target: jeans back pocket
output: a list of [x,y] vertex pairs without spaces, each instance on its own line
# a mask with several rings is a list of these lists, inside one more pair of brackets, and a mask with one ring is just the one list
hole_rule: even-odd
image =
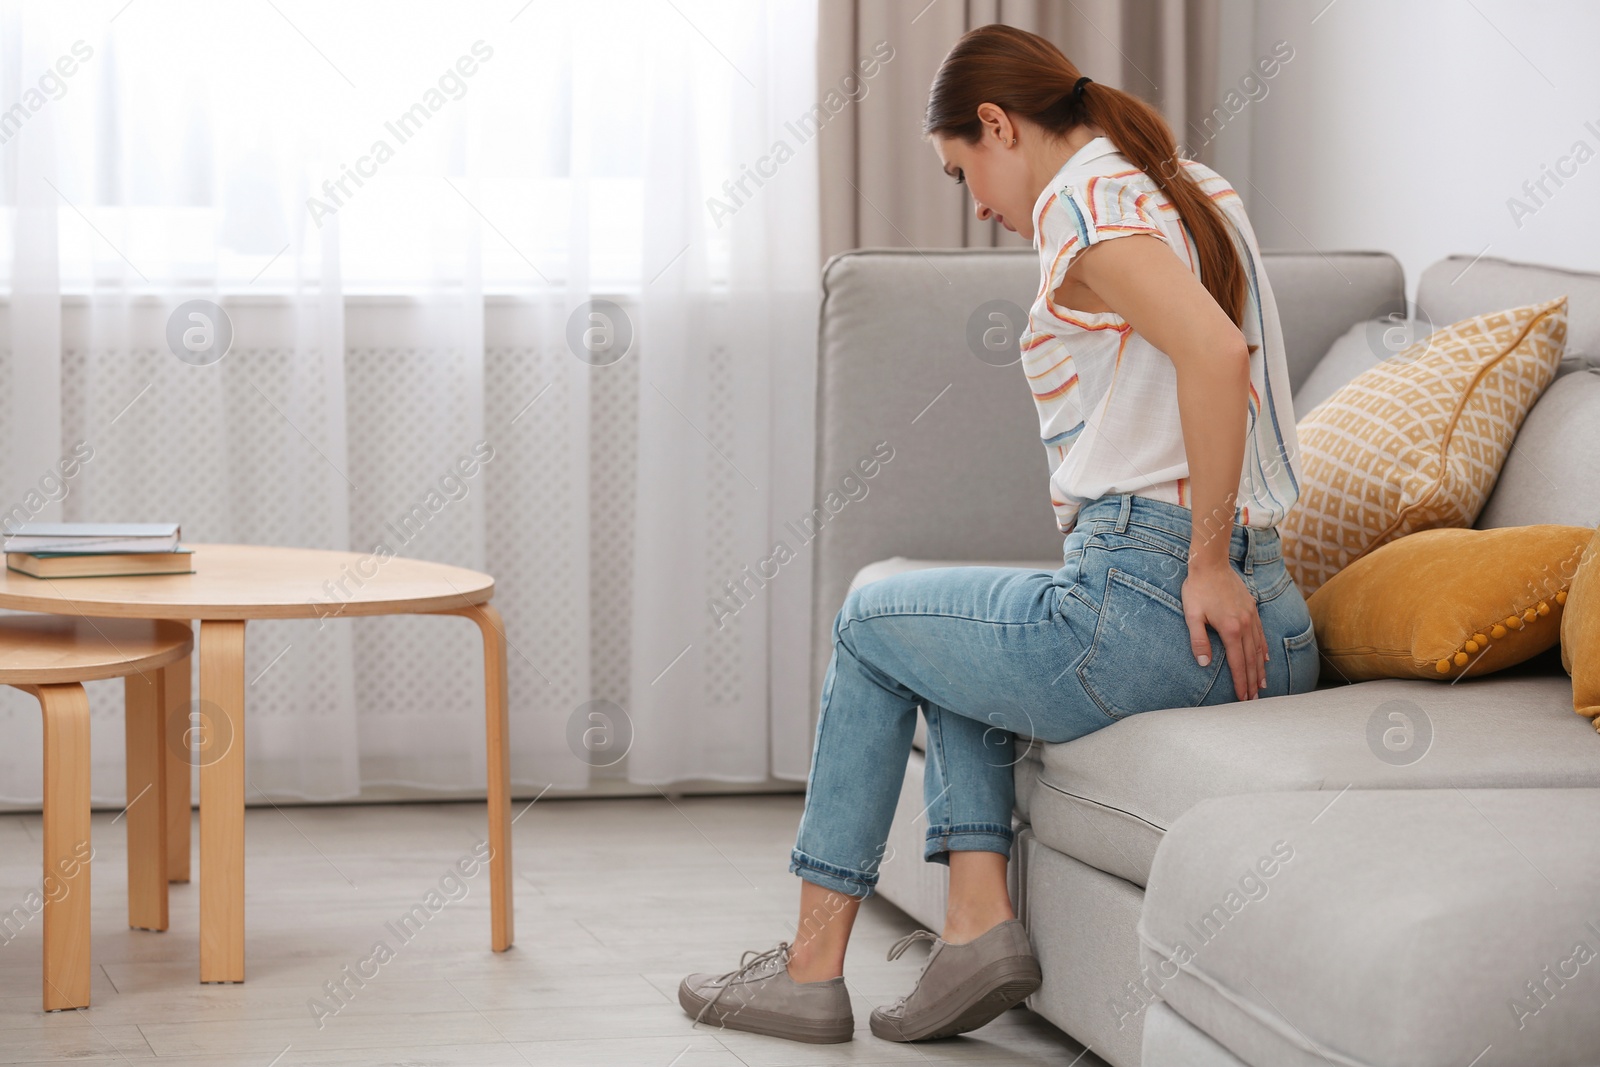
[[[1081,685],[1105,714],[1114,719],[1146,711],[1221,702],[1212,694],[1223,666],[1223,647],[1215,632],[1206,631],[1212,648],[1209,666],[1201,667],[1194,657],[1181,601],[1169,592],[1135,574],[1111,566],[1108,571],[1092,645],[1076,671]],[[1231,688],[1222,699],[1233,699]]]
[[1308,622],[1304,632],[1283,638],[1283,646],[1288,675],[1288,692],[1292,694],[1308,692],[1317,687],[1320,670],[1320,657],[1315,638],[1314,626]]

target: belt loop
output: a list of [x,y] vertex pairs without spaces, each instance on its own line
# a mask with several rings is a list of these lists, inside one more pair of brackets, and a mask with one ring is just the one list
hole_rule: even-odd
[[1256,557],[1257,532],[1255,527],[1244,525],[1246,539],[1244,568],[1245,574],[1253,573],[1253,567]]
[[1117,533],[1125,533],[1129,523],[1131,510],[1132,494],[1124,494],[1121,499],[1120,511],[1114,527]]

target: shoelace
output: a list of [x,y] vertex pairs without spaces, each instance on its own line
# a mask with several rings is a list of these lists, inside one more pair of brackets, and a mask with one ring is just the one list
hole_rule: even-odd
[[[924,940],[937,943],[940,939],[936,934],[924,929],[919,929],[897,940],[889,949],[886,959],[892,961],[898,958],[915,942]],[[905,1006],[911,993],[898,998],[888,1011],[892,1012]],[[919,984],[932,958],[931,952],[929,958],[925,963],[916,983],[913,987],[913,993]]]
[[886,959],[892,961],[898,958],[912,944],[920,940],[924,940],[938,942],[939,936],[925,929],[920,929],[903,937],[894,943],[889,950]]
[[789,942],[781,942],[774,948],[757,954],[754,950],[747,950],[743,955],[740,966],[717,977],[714,982],[718,987],[712,996],[696,1015],[695,1019],[696,1023],[702,1022],[704,1016],[720,999],[723,994],[737,981],[761,970],[770,967],[775,960],[786,966]]

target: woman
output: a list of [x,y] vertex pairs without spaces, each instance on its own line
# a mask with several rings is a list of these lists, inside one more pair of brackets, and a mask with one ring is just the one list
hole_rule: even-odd
[[1298,495],[1297,453],[1282,337],[1256,240],[1237,193],[1208,166],[1177,158],[1173,136],[1157,112],[1135,97],[1090,81],[1047,40],[1010,26],[988,25],[964,34],[942,63],[930,92],[924,129],[946,173],[970,189],[976,214],[1032,239],[1040,255],[1041,283],[1020,347],[1051,462],[1050,494],[1063,540],[1063,566],[1053,573],[994,567],[935,568],[899,574],[852,590],[835,620],[804,810],[789,870],[802,877],[799,933],[725,974],[690,974],[680,988],[680,1004],[698,1020],[805,1041],[847,1041],[855,1028],[841,967],[859,902],[873,892],[921,705],[927,726],[925,860],[949,865],[949,903],[942,936],[919,930],[891,949],[891,959],[917,938],[935,942],[913,993],[871,1014],[872,1033],[896,1042],[948,1036],[981,1026],[1038,988],[1041,971],[1008,896],[1006,870],[1012,838],[1014,735],[1063,743],[1139,712],[1302,692],[1316,687],[1317,654],[1308,611],[1280,556],[1276,526]]

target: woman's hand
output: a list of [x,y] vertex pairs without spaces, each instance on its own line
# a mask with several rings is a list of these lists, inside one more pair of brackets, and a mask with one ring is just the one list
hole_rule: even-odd
[[1211,650],[1207,625],[1216,630],[1223,643],[1238,700],[1254,699],[1265,685],[1267,653],[1267,644],[1254,598],[1241,577],[1227,565],[1198,565],[1192,557],[1191,565],[1181,591],[1185,617],[1190,631],[1192,652],[1201,666],[1209,665]]

